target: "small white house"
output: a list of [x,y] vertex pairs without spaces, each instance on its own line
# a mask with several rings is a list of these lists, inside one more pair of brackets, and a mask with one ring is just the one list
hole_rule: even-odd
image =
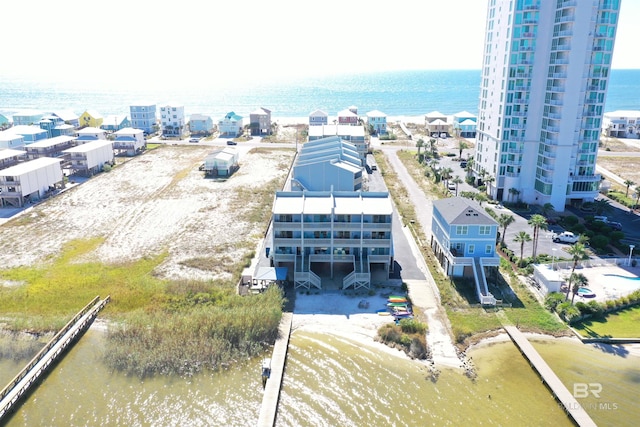
[[113,143],[108,140],[96,140],[79,146],[68,149],[63,152],[68,163],[69,167],[71,173],[86,176],[91,176],[102,171],[105,164],[114,164],[114,158]]
[[106,138],[106,130],[100,128],[92,127],[84,127],[86,128],[80,129],[76,132],[79,143],[83,143],[84,141],[105,140]]
[[25,147],[25,140],[23,136],[15,133],[10,130],[0,131],[0,149],[19,149]]
[[141,129],[135,129],[130,127],[128,128],[124,128],[114,133],[116,138],[113,144],[113,148],[116,152],[116,154],[124,154],[128,156],[133,156],[143,152],[146,148],[146,140],[144,136],[144,131]]
[[63,174],[61,166],[62,159],[58,158],[51,158],[43,157],[16,165],[0,171],[0,206],[22,207],[25,203],[43,198],[56,190],[64,187]]
[[237,149],[226,147],[212,152],[205,158],[204,165],[204,171],[206,176],[219,176],[223,177],[230,176],[234,171],[238,169],[239,165],[238,166],[239,155]]

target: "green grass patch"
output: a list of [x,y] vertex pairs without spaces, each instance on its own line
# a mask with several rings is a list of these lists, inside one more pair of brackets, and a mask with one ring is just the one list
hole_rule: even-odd
[[605,316],[587,319],[572,326],[585,338],[636,338],[640,337],[640,306],[634,306],[610,313]]
[[[469,342],[468,339],[501,328],[501,322],[495,312],[472,306],[478,301],[471,301],[468,286],[464,279],[451,279],[445,275],[428,245],[421,245],[420,249],[430,271],[440,292],[441,300],[451,324],[454,337],[458,343]],[[505,291],[510,287],[515,292],[515,297],[505,298],[505,302],[511,302],[513,306],[504,310],[507,320],[518,325],[525,330],[558,335],[569,334],[567,327],[541,305],[516,276],[507,271],[502,271],[497,276],[496,286]],[[377,151],[374,155],[383,175],[388,188],[399,211],[410,219],[415,217],[415,209],[403,185],[389,166],[383,153]],[[432,179],[425,175],[425,167],[418,162],[418,157],[414,152],[401,150],[396,153],[415,181],[425,194],[433,199],[446,197],[441,185],[435,184]],[[425,234],[417,221],[410,229],[418,241],[426,242]],[[504,275],[510,275],[508,281]],[[511,292],[503,292],[509,296]]]
[[462,343],[475,335],[503,328],[495,312],[490,312],[478,307],[456,308],[447,307],[447,315],[452,326],[452,330],[454,337],[456,343]]
[[[242,297],[236,294],[233,282],[170,281],[158,279],[152,272],[165,258],[165,253],[126,263],[108,265],[97,262],[77,262],[103,242],[98,238],[89,240],[76,240],[69,243],[57,258],[48,260],[44,265],[9,269],[0,272],[0,278],[22,285],[0,288],[0,315],[5,321],[8,330],[41,333],[58,330],[76,313],[97,295],[112,298],[101,314],[112,320],[107,342],[106,361],[112,367],[140,376],[174,373],[186,376],[204,369],[215,369],[236,360],[260,354],[276,337],[285,297],[278,287],[261,295]],[[247,252],[246,256],[239,260],[226,259],[228,271],[236,275],[250,262],[251,254]]]
[[111,301],[103,312],[107,315],[121,313],[152,305],[156,302],[166,286],[165,282],[153,276],[152,271],[164,259],[165,254],[144,258],[134,262],[106,265],[99,262],[75,262],[79,257],[92,251],[102,242],[101,238],[86,240],[76,240],[68,243],[58,257],[38,266],[24,266],[0,271],[0,278],[23,285],[0,288],[0,316],[13,319],[7,326],[13,330],[26,330],[41,332],[56,330],[97,295],[104,297],[111,294]]

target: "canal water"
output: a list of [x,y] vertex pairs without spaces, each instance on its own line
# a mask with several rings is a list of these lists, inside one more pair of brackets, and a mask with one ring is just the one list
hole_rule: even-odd
[[[511,342],[494,342],[468,351],[478,376],[472,380],[456,369],[443,369],[434,373],[423,363],[388,352],[382,352],[336,335],[297,330],[292,335],[276,426],[351,426],[396,425],[413,426],[438,425],[571,426],[571,422]],[[101,363],[104,335],[100,330],[89,330],[8,420],[7,426],[59,425],[72,426],[251,426],[256,424],[261,404],[260,360],[249,360],[222,372],[201,374],[191,378],[161,377],[142,379],[110,371]],[[622,347],[607,351],[566,340],[534,341],[534,345],[570,389],[573,383],[602,384],[601,396],[578,399],[598,425],[636,425],[640,415],[637,403],[640,392],[640,358],[627,355]],[[3,359],[0,363],[0,381],[7,383],[26,362]]]

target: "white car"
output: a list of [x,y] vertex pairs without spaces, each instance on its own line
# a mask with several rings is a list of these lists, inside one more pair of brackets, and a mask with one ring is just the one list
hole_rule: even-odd
[[455,191],[456,189],[456,184],[452,182],[449,182],[448,185],[448,189],[452,191]]
[[566,231],[561,233],[553,235],[553,242],[558,243],[567,243],[571,244],[575,243],[579,240],[579,236],[577,236],[573,233],[568,231]]

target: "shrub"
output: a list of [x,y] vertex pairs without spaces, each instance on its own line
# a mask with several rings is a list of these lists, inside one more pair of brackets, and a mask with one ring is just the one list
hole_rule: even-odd
[[564,217],[563,223],[568,227],[574,226],[575,225],[579,223],[579,218],[573,215],[569,215],[569,216]]
[[590,241],[591,246],[598,249],[603,249],[607,247],[609,243],[609,240],[606,236],[602,235],[595,235]]
[[565,301],[565,295],[561,293],[557,292],[550,292],[545,299],[545,304],[544,302],[545,307],[551,311],[555,311],[558,305]]
[[409,334],[426,334],[427,326],[426,324],[417,320],[413,319],[401,319],[399,323],[400,329],[401,327],[402,332]]

